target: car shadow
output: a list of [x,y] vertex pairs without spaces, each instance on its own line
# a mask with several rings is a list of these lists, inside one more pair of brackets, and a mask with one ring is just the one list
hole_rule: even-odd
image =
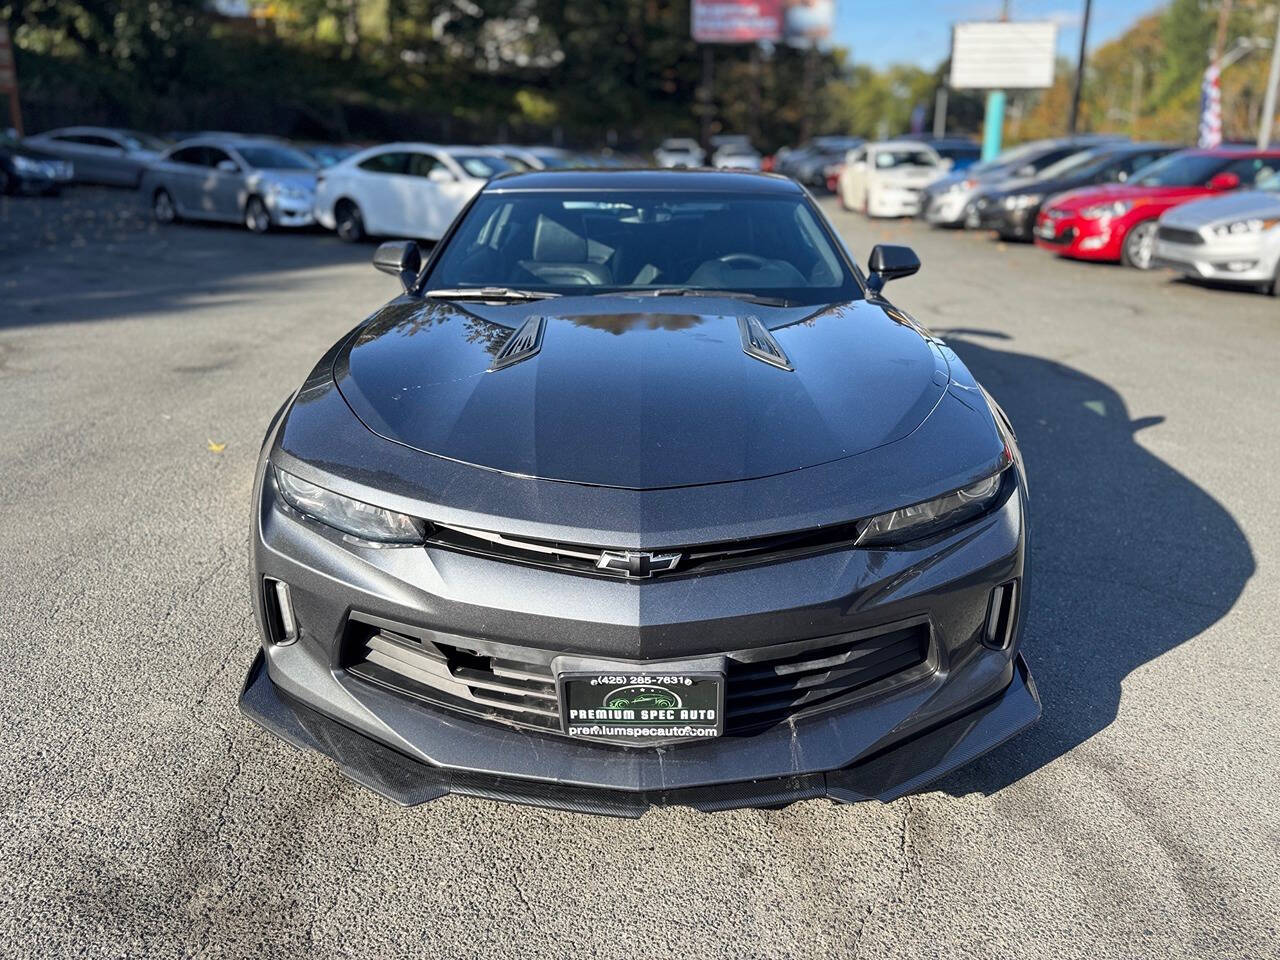
[[1036,727],[930,787],[958,796],[975,792],[992,793],[1037,770],[1103,730],[1117,718],[1124,679],[1136,669],[1200,635],[1230,611],[1255,569],[1255,559],[1242,529],[1213,495],[1148,451],[1136,439],[1137,432],[1165,421],[1160,415],[1132,420],[1122,396],[1109,385],[1070,366],[1033,356],[992,348],[976,341],[977,331],[949,331],[943,336],[1011,417],[1026,464],[1030,489],[1029,585],[1022,647],[1043,699],[1043,717]]

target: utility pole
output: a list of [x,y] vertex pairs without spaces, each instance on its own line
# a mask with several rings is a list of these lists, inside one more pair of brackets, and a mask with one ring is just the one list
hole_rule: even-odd
[[1068,133],[1074,135],[1077,131],[1080,104],[1085,74],[1087,51],[1087,39],[1091,14],[1092,0],[1085,0],[1076,75],[1069,121]]
[[696,97],[701,115],[701,144],[704,150],[709,151],[712,124],[714,109],[714,49],[712,44],[708,43],[703,45],[702,81]]
[[803,143],[808,141],[812,135],[813,108],[814,90],[816,80],[817,60],[817,40],[813,39],[805,51],[803,63],[802,88],[802,114],[799,141]]
[[945,135],[948,104],[948,88],[944,81],[939,87],[936,94],[933,124],[933,135],[940,138]]
[[1280,85],[1280,3],[1277,3],[1275,10],[1277,24],[1276,35],[1272,45],[1272,55],[1269,76],[1257,141],[1259,149],[1264,149],[1269,146],[1276,109],[1277,89]]
[[1220,62],[1224,54],[1227,34],[1232,8],[1232,0],[1221,0],[1219,14],[1213,58],[1214,62]]
[[757,41],[751,45],[750,52],[751,79],[749,131],[752,143],[758,147],[760,140],[760,116],[762,112],[762,56],[760,45]]

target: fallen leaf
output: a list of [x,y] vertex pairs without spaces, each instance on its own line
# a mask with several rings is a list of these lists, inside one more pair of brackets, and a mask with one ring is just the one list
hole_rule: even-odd
[[224,451],[226,447],[226,443],[224,442],[220,443],[216,442],[211,439],[207,439],[207,449],[213,453],[218,454]]

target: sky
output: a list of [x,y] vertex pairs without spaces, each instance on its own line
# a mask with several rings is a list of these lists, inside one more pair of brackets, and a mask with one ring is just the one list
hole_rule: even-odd
[[[852,60],[879,68],[896,63],[913,64],[930,70],[949,54],[951,24],[958,21],[999,19],[1001,0],[899,0],[887,3],[870,0],[837,0],[837,17],[833,43],[851,49]],[[1058,52],[1073,61],[1077,58],[1084,0],[1010,0],[1010,20],[1053,20],[1058,23]],[[1162,6],[1160,0],[1095,0],[1091,16],[1088,45],[1091,50],[1122,34],[1136,19]]]

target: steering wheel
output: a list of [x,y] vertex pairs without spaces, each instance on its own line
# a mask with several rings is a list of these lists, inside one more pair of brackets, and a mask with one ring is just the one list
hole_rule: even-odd
[[752,254],[739,252],[727,254],[716,258],[716,262],[741,268],[765,269],[770,263],[766,258]]

